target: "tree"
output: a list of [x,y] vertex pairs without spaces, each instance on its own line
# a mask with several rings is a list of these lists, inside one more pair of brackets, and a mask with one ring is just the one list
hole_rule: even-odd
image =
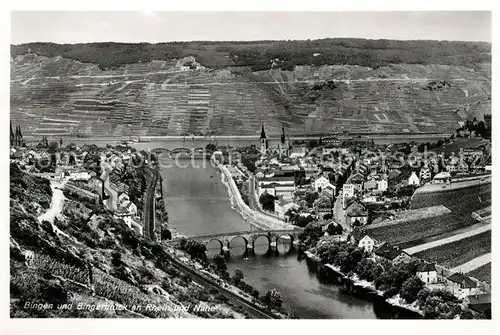
[[471,311],[469,310],[465,310],[461,312],[460,319],[474,319],[474,317]]
[[215,264],[216,268],[218,272],[225,272],[227,269],[227,265],[224,256],[220,254],[215,254],[213,257],[213,261]]
[[314,202],[319,196],[318,192],[309,192],[305,195],[304,199],[308,204],[311,208],[313,206]]
[[293,219],[293,224],[299,227],[304,227],[306,226],[313,221],[314,221],[314,219],[312,215],[304,216],[300,215],[296,215]]
[[233,280],[236,285],[244,278],[243,272],[239,269],[235,269],[233,277]]
[[217,149],[217,145],[213,143],[208,143],[205,148],[207,151],[212,152],[216,151]]
[[172,239],[172,235],[169,229],[162,229],[161,232],[161,239],[164,240],[170,240]]
[[409,303],[413,303],[418,297],[420,290],[424,287],[424,283],[415,275],[406,280],[402,285],[401,289],[400,290],[400,296],[404,299]]
[[49,153],[53,153],[57,152],[59,148],[59,144],[56,142],[51,142],[49,146],[48,151]]
[[199,259],[201,260],[205,258],[206,246],[202,243],[198,241],[190,240],[188,240],[185,248],[186,252],[190,255],[192,259]]
[[342,234],[343,230],[341,225],[333,223],[331,223],[328,225],[327,232],[329,235],[337,235]]
[[260,196],[259,201],[263,209],[271,211],[274,211],[274,202],[276,199],[276,197],[266,192],[265,192]]
[[281,295],[277,290],[273,289],[269,291],[268,291],[263,298],[264,303],[270,307],[271,308],[278,309],[282,307],[283,299]]
[[304,230],[299,236],[299,240],[303,242],[307,245],[311,245],[318,241],[322,235],[323,235],[321,226],[316,222],[309,222],[311,223],[307,224]]

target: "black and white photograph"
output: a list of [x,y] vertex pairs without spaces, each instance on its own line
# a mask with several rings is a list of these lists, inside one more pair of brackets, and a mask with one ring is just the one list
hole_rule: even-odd
[[118,8],[108,11],[11,10],[10,15],[10,61],[9,126],[9,285],[9,317],[13,319],[372,319],[481,319],[492,319],[492,11],[169,11],[165,10],[123,11]]

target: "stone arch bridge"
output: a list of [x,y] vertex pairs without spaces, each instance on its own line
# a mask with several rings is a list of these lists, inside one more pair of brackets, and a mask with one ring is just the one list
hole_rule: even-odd
[[177,148],[173,149],[159,148],[152,149],[150,152],[157,156],[172,158],[186,157],[191,158],[191,157],[196,158],[210,158],[213,152],[203,147],[197,148]]
[[[267,243],[268,248],[267,253],[278,253],[277,245],[280,240],[285,241],[290,244],[290,252],[298,241],[299,234],[303,232],[303,228],[295,228],[297,229],[285,230],[259,230],[236,232],[217,234],[194,236],[189,237],[189,239],[198,241],[206,245],[215,241],[220,245],[221,254],[229,254],[231,248],[235,246],[234,241],[238,240],[243,241],[246,248],[246,251],[243,257],[254,255],[255,242],[259,239],[259,243]],[[237,246],[241,248],[241,244]]]

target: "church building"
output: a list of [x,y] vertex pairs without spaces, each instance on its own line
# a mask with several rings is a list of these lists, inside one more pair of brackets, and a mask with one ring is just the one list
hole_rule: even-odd
[[22,137],[21,127],[18,125],[16,128],[15,133],[13,132],[12,127],[12,121],[10,124],[10,145],[13,146],[23,146],[24,144],[23,135]]
[[281,135],[280,140],[276,147],[269,147],[268,140],[264,129],[264,125],[262,125],[260,140],[260,150],[262,156],[269,155],[273,156],[277,154],[280,160],[285,157],[289,157],[292,148],[290,142],[286,137],[284,127],[282,127],[282,131]]

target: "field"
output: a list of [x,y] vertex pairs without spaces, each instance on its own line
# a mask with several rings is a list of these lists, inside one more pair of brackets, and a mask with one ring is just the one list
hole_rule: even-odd
[[418,193],[412,198],[411,205],[411,209],[416,209],[431,206],[442,205],[448,208],[453,212],[462,215],[476,211],[485,208],[491,204],[491,184],[485,184],[487,185],[474,186],[457,190],[431,193]]
[[416,194],[412,200],[411,209],[416,209],[434,206],[442,205],[451,210],[451,213],[424,219],[404,222],[397,224],[378,228],[370,229],[370,235],[377,240],[384,241],[399,245],[406,248],[422,243],[424,239],[453,231],[476,223],[476,221],[472,216],[473,212],[484,208],[491,205],[491,184],[478,186],[446,192]]
[[366,226],[366,229],[369,230],[382,227],[390,226],[418,220],[427,219],[434,217],[440,216],[446,214],[450,212],[450,210],[440,204],[439,206],[426,207],[412,210],[409,210],[397,213],[394,219],[390,220],[386,220],[379,223]]
[[482,266],[468,273],[468,275],[469,275],[482,281],[485,281],[491,284],[491,262],[487,264]]
[[468,225],[462,221],[457,220],[455,216],[451,213],[429,219],[424,219],[404,222],[396,225],[386,226],[369,230],[369,235],[379,241],[386,241],[390,243],[399,245],[402,248],[407,248],[418,244],[423,240],[430,237],[450,232],[464,227]]
[[456,267],[484,254],[491,252],[491,230],[483,233],[476,235],[457,241],[443,245],[417,253],[415,256],[441,265],[447,267],[452,268]]

